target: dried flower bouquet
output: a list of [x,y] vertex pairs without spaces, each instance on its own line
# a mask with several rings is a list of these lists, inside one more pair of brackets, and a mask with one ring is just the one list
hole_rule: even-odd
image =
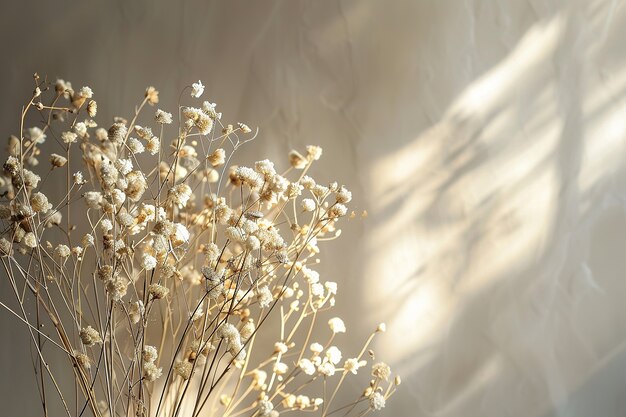
[[[251,167],[231,165],[237,150],[256,136],[246,124],[224,125],[215,104],[205,101],[198,107],[179,105],[175,115],[159,109],[139,126],[138,119],[159,102],[159,92],[150,86],[130,121],[118,117],[107,130],[95,124],[97,106],[90,87],[74,90],[69,82],[58,80],[52,84],[36,75],[34,93],[22,111],[19,135],[9,137],[8,155],[0,177],[1,260],[10,291],[0,304],[28,328],[43,415],[51,415],[54,403],[69,416],[276,416],[296,411],[327,415],[359,415],[382,409],[400,381],[383,362],[376,363],[368,346],[375,334],[386,330],[381,323],[367,341],[345,358],[333,341],[336,335],[347,331],[341,318],[328,319],[327,339],[321,343],[314,341],[321,318],[334,307],[338,284],[322,280],[314,269],[321,241],[339,238],[338,221],[347,215],[351,192],[334,182],[325,187],[306,174],[323,149],[309,145],[304,154],[291,150],[286,170],[280,175],[271,161],[260,160]],[[369,360],[373,363],[356,400],[337,405],[345,380],[362,371]],[[190,86],[191,101],[201,97],[205,88],[200,81]],[[50,353],[65,356],[67,367],[52,366]],[[54,197],[41,191],[52,184],[65,190]],[[34,117],[34,127],[24,127]],[[54,147],[58,153],[41,152]]]

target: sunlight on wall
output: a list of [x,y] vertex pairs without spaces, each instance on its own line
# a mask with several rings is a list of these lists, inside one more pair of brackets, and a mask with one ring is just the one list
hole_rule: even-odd
[[[554,168],[546,162],[557,146],[560,127],[557,119],[524,133],[531,140],[511,149],[505,147],[510,138],[505,131],[516,123],[515,108],[495,115],[477,139],[466,137],[465,126],[455,126],[454,120],[473,116],[488,117],[494,113],[521,76],[530,77],[523,72],[537,73],[536,68],[553,53],[563,29],[563,18],[556,18],[540,28],[534,28],[511,55],[496,68],[468,88],[451,107],[447,117],[415,140],[413,144],[377,160],[372,169],[376,195],[382,195],[381,205],[389,207],[404,198],[393,217],[385,220],[385,224],[371,240],[375,242],[393,242],[393,257],[418,260],[417,269],[428,268],[427,277],[398,313],[392,327],[400,334],[411,334],[411,340],[395,351],[403,359],[442,336],[442,327],[455,313],[455,307],[508,270],[511,266],[533,254],[537,249],[537,243],[545,242],[553,214],[557,180]],[[490,218],[485,218],[481,238],[472,243],[473,261],[460,271],[448,265],[462,256],[473,225],[467,221],[468,216],[479,211],[486,203],[490,206]],[[394,241],[394,236],[401,236],[407,219],[429,217],[433,206],[437,207],[440,225],[434,228],[427,222],[416,226],[415,233],[400,242]],[[392,287],[382,280],[372,293],[372,303],[380,292],[395,293],[402,290],[404,281],[416,280],[416,276],[401,276],[407,268],[399,268]],[[488,147],[500,148],[501,155],[491,158],[487,155],[477,162],[477,152]],[[389,261],[385,260],[372,268],[382,271],[388,269]],[[505,235],[509,228],[516,228],[515,236]],[[544,97],[541,104],[546,108],[551,97]],[[413,187],[406,184],[406,179],[414,179]],[[455,175],[468,171],[471,175]],[[377,177],[386,180],[376,182]],[[493,195],[501,197],[494,201]]]
[[[583,22],[606,28],[607,19],[594,2],[589,4],[595,15],[589,21],[568,10],[533,25],[506,58],[467,87],[449,107],[443,118],[404,147],[381,157],[373,164],[371,175],[375,195],[381,196],[371,214],[380,223],[368,233],[369,251],[384,253],[369,260],[366,268],[374,279],[368,301],[373,311],[394,316],[389,328],[392,335],[380,343],[382,350],[393,351],[400,366],[425,380],[410,387],[426,415],[457,416],[473,412],[525,409],[529,415],[542,415],[548,407],[559,403],[597,368],[597,358],[609,354],[588,348],[585,335],[595,331],[595,325],[570,321],[582,307],[575,301],[603,290],[592,269],[587,262],[586,237],[604,206],[598,197],[621,167],[626,143],[626,102],[623,96],[626,73],[609,76],[586,65],[586,50],[596,58],[601,51],[579,29]],[[380,294],[395,302],[381,305],[376,300]]]

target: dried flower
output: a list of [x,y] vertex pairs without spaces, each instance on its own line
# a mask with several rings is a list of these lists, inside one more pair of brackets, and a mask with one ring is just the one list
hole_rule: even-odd
[[31,206],[34,211],[40,213],[45,213],[52,208],[52,204],[49,203],[47,196],[40,192],[35,192],[31,197]]
[[105,286],[106,291],[113,300],[118,301],[126,295],[130,282],[126,278],[115,276],[106,281]]
[[129,309],[129,316],[131,320],[134,324],[138,323],[141,319],[145,311],[145,309],[142,301],[140,300],[139,300],[133,303],[132,303]]
[[205,113],[201,109],[190,107],[185,107],[182,109],[182,113],[191,127],[195,126],[202,135],[206,135],[210,133],[213,127],[214,122],[212,118]]
[[85,234],[81,240],[81,243],[84,247],[93,246],[95,242],[93,236],[90,234]]
[[307,162],[306,158],[296,151],[292,150],[289,155],[289,160],[291,165],[296,169],[303,169],[307,166]]
[[[67,141],[66,143],[72,143],[77,140],[76,139],[77,137],[86,138],[88,133],[87,129],[87,125],[83,122],[79,122],[75,124],[73,129],[76,136],[74,136],[68,135],[67,138],[63,138],[64,141],[68,140]],[[74,140],[72,141],[71,139],[74,138]]]
[[71,252],[69,247],[63,244],[59,244],[55,249],[54,253],[57,258],[61,258],[62,259],[66,258],[70,256]]
[[177,361],[174,366],[174,371],[177,375],[181,376],[184,380],[188,380],[190,378],[192,369],[192,364],[186,361]]
[[157,259],[152,256],[148,254],[143,254],[142,257],[142,264],[141,262],[142,267],[146,270],[151,270],[155,268],[157,264]]
[[272,294],[268,287],[267,286],[263,286],[258,288],[257,287],[256,294],[257,300],[261,308],[265,308],[270,306],[274,299]]
[[157,367],[154,363],[155,362],[144,362],[143,367],[143,375],[146,380],[150,382],[154,381],[159,378],[162,374],[162,368]]
[[258,410],[258,414],[262,417],[270,417],[274,409],[274,408],[273,404],[269,401],[265,399],[264,399],[259,402]]
[[184,207],[187,203],[192,194],[192,190],[187,184],[183,183],[184,184],[179,184],[173,187],[168,191],[168,195],[167,199],[169,204],[175,204],[180,207]]
[[155,117],[156,122],[160,124],[171,124],[172,122],[172,114],[161,110],[162,109],[158,109],[156,112]]
[[123,142],[128,131],[127,127],[122,123],[115,123],[108,129],[108,139],[115,144],[119,144]]
[[90,369],[91,365],[91,361],[89,357],[85,354],[79,351],[74,350],[74,357],[79,366],[83,367],[85,369]]
[[345,361],[344,366],[344,370],[347,372],[351,372],[351,373],[356,375],[360,367],[365,366],[367,362],[363,360],[359,361],[358,358],[350,358]]
[[218,148],[211,154],[207,157],[207,159],[211,165],[215,167],[218,166],[223,165],[225,162],[225,158],[226,154],[224,149],[220,148]]
[[384,408],[385,406],[385,402],[386,402],[384,397],[380,392],[376,391],[369,397],[369,402],[370,408],[376,411],[378,411]]
[[85,98],[92,98],[93,96],[93,92],[91,88],[87,86],[85,86],[81,88],[78,93],[79,96]]
[[323,362],[322,364],[318,366],[317,371],[322,375],[328,377],[332,376],[335,374],[336,370],[335,366],[330,362]]
[[319,160],[322,154],[322,148],[318,146],[311,145],[307,145],[307,159],[310,161],[315,160]]
[[252,131],[250,127],[243,123],[238,123],[238,126],[240,130],[244,133],[250,133]]
[[159,153],[160,149],[160,140],[155,135],[147,140],[146,147],[145,146],[146,149],[151,155],[155,155]]
[[23,241],[24,245],[30,248],[35,248],[37,245],[37,240],[33,232],[28,232],[24,237],[22,241]]
[[342,355],[341,351],[335,346],[332,346],[327,349],[326,353],[326,357],[332,364],[336,365],[341,361]]
[[73,174],[73,182],[78,185],[82,185],[86,184],[87,181],[85,179],[82,173],[82,172],[79,171]]
[[168,288],[156,283],[155,284],[151,284],[149,287],[149,292],[154,299],[161,299],[165,297],[169,293],[169,289]]
[[97,105],[96,101],[92,100],[88,101],[87,110],[89,117],[95,117],[97,113]]
[[35,143],[41,144],[45,142],[47,136],[46,135],[39,127],[33,127],[28,129],[25,133],[25,137]]
[[316,204],[314,200],[308,198],[301,200],[301,206],[304,212],[311,212],[315,210],[316,206]]
[[[336,334],[346,332],[345,324],[338,316],[327,321],[332,333],[328,342],[307,344],[322,315],[310,314],[334,308],[338,284],[323,280],[315,269],[323,242],[339,237],[341,217],[346,216],[353,194],[335,180],[326,186],[299,170],[307,170],[323,155],[321,147],[309,145],[303,153],[292,151],[284,165],[261,158],[251,166],[223,165],[236,157],[238,147],[254,138],[241,138],[253,130],[244,123],[224,123],[215,103],[203,101],[201,105],[176,107],[183,119],[157,108],[144,126],[135,125],[145,104],[158,104],[159,92],[150,86],[130,118],[116,117],[108,129],[97,126],[97,106],[90,87],[74,90],[69,82],[57,79],[54,96],[47,98],[48,85],[35,74],[35,91],[24,111],[52,112],[36,127],[24,126],[24,138],[10,137],[0,182],[4,202],[0,204],[0,219],[6,224],[0,236],[0,257],[17,267],[7,269],[11,279],[26,280],[26,290],[52,284],[61,305],[73,307],[71,313],[58,315],[50,306],[50,297],[33,297],[40,310],[15,312],[35,329],[42,314],[62,330],[91,322],[102,326],[103,335],[89,325],[78,331],[83,347],[68,352],[80,387],[88,376],[88,407],[102,417],[129,413],[148,417],[147,401],[161,396],[179,404],[181,392],[212,386],[216,372],[234,374],[233,382],[249,376],[251,388],[225,393],[220,383],[207,391],[232,414],[253,413],[261,417],[278,417],[280,411],[318,411],[326,400],[300,391],[319,378],[339,388],[343,379],[366,365],[360,354],[346,359],[337,346],[329,346]],[[393,392],[389,366],[379,362],[372,367],[373,379],[363,395],[371,410],[380,410]],[[45,194],[36,190],[43,177],[66,187],[61,194]],[[281,322],[280,340],[272,340],[273,350],[264,348],[272,322]],[[161,148],[162,125],[178,122],[175,135]],[[50,132],[61,132],[61,142],[39,146]],[[191,87],[191,96],[199,98],[205,88],[200,80]],[[65,346],[64,333],[53,332],[47,336]],[[85,164],[79,172],[56,169],[79,163]],[[200,366],[196,383],[188,384],[195,366]],[[49,160],[53,169],[36,167],[40,160]],[[85,347],[103,344],[107,346],[90,353]],[[34,265],[40,273],[14,275],[16,271],[33,271]],[[224,136],[210,134],[217,123]],[[380,323],[375,332],[382,333],[386,327]],[[148,384],[164,375],[160,384]],[[71,217],[62,222],[66,208]],[[97,372],[86,372],[94,363]],[[103,394],[113,401],[100,401]],[[168,347],[158,353],[156,346]]]
[[204,86],[200,80],[196,83],[193,83],[192,86],[191,96],[197,98],[198,98],[203,94],[204,90]]
[[314,364],[309,359],[303,358],[298,363],[298,365],[304,373],[308,375],[312,375],[315,373],[316,369]]
[[8,240],[4,238],[0,238],[0,255],[4,256],[8,256],[12,255],[12,244]]
[[129,149],[132,153],[136,155],[137,154],[143,153],[145,149],[144,145],[136,138],[132,137],[130,137],[127,144]]
[[67,159],[64,157],[54,153],[50,155],[50,162],[53,167],[60,167],[64,166],[67,162]]
[[82,328],[79,333],[80,338],[82,342],[85,346],[91,346],[95,344],[102,344],[103,342],[102,338],[101,338],[99,333],[93,328],[90,326],[85,327],[87,328]]
[[375,364],[372,366],[372,376],[387,381],[389,378],[391,374],[391,370],[389,366],[385,363],[384,362],[380,362]]
[[144,361],[149,362],[155,362],[158,357],[158,353],[156,347],[148,345],[146,345],[143,350],[142,355]]
[[145,97],[147,100],[148,104],[153,105],[157,104],[159,101],[159,92],[153,87],[151,86],[146,89]]
[[333,317],[335,318],[330,319],[328,323],[330,328],[333,333],[344,333],[346,332],[346,328],[344,323],[343,320],[337,317]]

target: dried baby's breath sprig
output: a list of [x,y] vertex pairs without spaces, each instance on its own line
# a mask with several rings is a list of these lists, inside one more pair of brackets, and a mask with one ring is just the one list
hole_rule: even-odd
[[[263,158],[248,166],[235,164],[238,149],[255,137],[245,123],[224,123],[215,103],[187,104],[145,115],[142,108],[159,104],[159,92],[150,86],[133,114],[104,123],[94,121],[98,108],[91,87],[73,89],[71,83],[60,79],[51,85],[36,75],[34,91],[22,114],[23,129],[9,137],[9,151],[0,174],[0,257],[19,309],[11,312],[28,325],[41,394],[53,386],[67,415],[78,417],[87,411],[98,417],[122,415],[178,417],[185,411],[191,417],[212,414],[232,417],[247,415],[275,417],[290,412],[319,412],[323,417],[338,412],[357,415],[382,409],[401,382],[382,361],[372,365],[372,378],[360,397],[347,404],[334,404],[346,380],[364,376],[369,343],[386,329],[381,323],[356,353],[343,338],[348,331],[345,321],[331,314],[340,286],[316,270],[324,242],[338,238],[353,194],[338,182],[317,181],[306,173],[323,154],[322,148],[312,145],[290,152],[284,166]],[[55,371],[73,373],[75,385],[60,385],[46,357],[51,349],[59,349],[68,357],[68,366]],[[47,193],[40,189],[47,183],[65,184],[64,193]],[[191,97],[200,98],[206,88],[200,80],[191,86]],[[315,327],[327,334],[327,340],[314,341]],[[33,297],[36,309],[24,303],[26,291]],[[47,394],[41,396],[43,409],[48,409]],[[40,146],[58,146],[46,154]],[[50,165],[37,165],[42,156]]]

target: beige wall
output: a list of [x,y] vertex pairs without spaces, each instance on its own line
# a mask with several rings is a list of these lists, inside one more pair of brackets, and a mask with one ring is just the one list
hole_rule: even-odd
[[[626,340],[626,170],[626,74],[624,70],[626,6],[623,1],[600,0],[420,1],[134,1],[100,2],[15,2],[1,6],[2,100],[0,120],[4,135],[16,132],[19,102],[30,93],[32,71],[92,86],[98,99],[100,121],[130,110],[147,85],[159,86],[163,103],[174,103],[183,86],[202,78],[208,95],[229,116],[260,127],[261,137],[246,150],[246,158],[281,157],[289,148],[318,143],[326,150],[317,175],[342,181],[354,191],[356,208],[369,210],[369,219],[347,225],[342,242],[330,243],[322,270],[341,284],[344,299],[338,304],[356,340],[364,337],[379,319],[388,322],[389,331],[376,348],[405,378],[399,394],[385,411],[388,416],[625,416],[626,362],[623,345]],[[23,349],[27,334],[6,314],[1,315],[0,361],[0,415],[37,415],[38,403],[17,403],[18,398],[36,398],[28,358]]]

